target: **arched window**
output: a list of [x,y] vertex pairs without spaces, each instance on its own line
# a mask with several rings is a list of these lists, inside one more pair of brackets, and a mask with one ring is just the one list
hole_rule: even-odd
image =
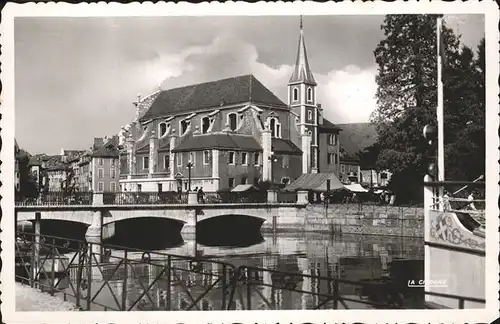
[[308,120],[311,121],[313,120],[313,114],[312,110],[308,110]]
[[201,126],[202,134],[206,134],[208,132],[210,125],[210,121],[209,117],[206,117],[202,118],[202,124]]
[[158,132],[159,136],[162,137],[166,134],[167,130],[167,124],[163,122],[161,124],[160,122],[158,129],[159,127]]
[[232,131],[235,131],[237,128],[237,114],[235,113],[230,113],[228,116],[228,120],[229,126]]
[[298,88],[293,88],[293,101],[297,101],[298,99]]
[[313,100],[312,89],[310,86],[307,90],[307,100],[308,102],[312,102]]
[[271,136],[277,138],[281,138],[281,125],[277,117],[270,117],[268,120],[271,133]]
[[186,120],[182,120],[180,123],[180,127],[181,131],[180,134],[181,136],[185,134],[187,131],[190,124],[190,121]]
[[270,127],[271,133],[274,138],[275,135],[276,125],[276,121],[273,117],[270,121]]

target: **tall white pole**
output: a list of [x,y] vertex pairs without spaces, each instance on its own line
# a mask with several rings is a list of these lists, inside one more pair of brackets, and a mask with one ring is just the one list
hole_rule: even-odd
[[441,35],[442,25],[442,18],[439,17],[437,20],[437,61],[438,65],[437,70],[438,99],[437,110],[438,136],[438,181],[445,181],[444,156],[444,119],[443,96],[442,69],[442,61],[443,59],[441,54],[444,52],[444,48],[441,48],[442,43],[441,41],[442,33]]
[[[437,21],[437,79],[438,91],[437,96],[438,102],[437,106],[438,140],[438,181],[445,181],[444,154],[444,119],[443,96],[442,70],[443,62],[442,63],[443,58],[442,53],[444,53],[444,48],[440,48],[443,43],[441,41],[442,33],[441,35],[442,27],[442,18],[438,16]],[[437,193],[439,198],[439,202],[443,201],[444,193],[444,187],[440,186]],[[438,210],[443,211],[445,206],[440,202]]]

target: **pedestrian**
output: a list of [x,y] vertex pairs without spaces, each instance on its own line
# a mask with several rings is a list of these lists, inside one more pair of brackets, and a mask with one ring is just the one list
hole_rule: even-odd
[[379,205],[383,205],[385,200],[385,194],[383,190],[379,195]]
[[443,198],[443,209],[444,211],[451,210],[450,197],[448,192],[445,188]]
[[395,194],[393,194],[390,196],[390,200],[389,204],[390,206],[394,206],[396,197]]
[[197,190],[198,203],[205,203],[204,197],[204,193],[202,187],[200,187],[199,190]]
[[389,205],[390,199],[390,192],[386,192],[384,196],[386,206],[388,203]]
[[320,195],[320,201],[323,202],[325,201],[325,196],[324,192],[321,192]]
[[474,202],[474,192],[471,192],[469,196],[468,197],[469,205],[468,203],[468,208],[471,210],[476,210],[476,208]]
[[197,192],[198,192],[198,187],[195,187],[194,191]]

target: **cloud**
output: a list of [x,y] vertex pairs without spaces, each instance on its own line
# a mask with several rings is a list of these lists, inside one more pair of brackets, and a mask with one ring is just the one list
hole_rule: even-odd
[[[159,83],[165,89],[252,73],[286,103],[287,85],[295,58],[298,36],[298,16],[259,17],[255,16],[207,17],[110,17],[88,18],[20,18],[15,21],[16,137],[21,146],[31,152],[57,153],[62,148],[87,148],[92,142],[93,137],[111,135],[135,117],[135,109],[132,104],[137,94],[146,95],[157,90]],[[335,123],[366,121],[376,105],[374,95],[376,88],[374,77],[376,73],[373,50],[383,36],[379,27],[384,16],[304,16],[306,40],[310,64],[318,83],[318,98],[330,120]],[[474,46],[484,33],[484,16],[470,15],[466,17],[447,17],[449,24],[461,32],[465,43]]]
[[[144,76],[150,80],[143,80],[151,85],[160,78],[166,77],[162,84],[163,88],[168,88],[202,82],[251,73],[253,74],[279,97],[286,102],[287,88],[286,86],[293,69],[292,65],[281,65],[277,67],[272,67],[259,61],[259,55],[255,46],[238,38],[227,35],[215,38],[208,46],[196,46],[187,48],[179,54],[173,56],[167,55],[156,61],[146,64],[148,72]],[[315,74],[318,85],[318,99],[325,110],[325,116],[335,123],[362,122],[367,121],[376,104],[374,97],[376,89],[375,78],[376,68],[361,69],[355,65],[349,65],[340,70],[331,70],[327,75]]]
[[376,70],[375,66],[368,69],[361,69],[354,65],[350,65],[340,70],[332,71],[326,76],[318,76],[318,100],[322,98],[326,116],[336,123],[367,122],[372,112],[376,107],[376,102],[375,95],[377,87],[375,80]]

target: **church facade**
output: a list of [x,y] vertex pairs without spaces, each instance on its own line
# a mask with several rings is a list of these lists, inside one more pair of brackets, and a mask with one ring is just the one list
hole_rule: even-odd
[[257,184],[263,181],[275,183],[287,184],[305,173],[339,173],[339,156],[338,127],[323,117],[323,110],[316,97],[317,84],[309,66],[303,32],[301,24],[296,63],[288,85],[288,102],[284,103],[251,74],[166,90],[159,90],[144,98],[140,98],[134,103],[137,109],[135,121],[120,130],[120,191],[182,191],[201,187],[207,192],[233,188],[240,184]]

